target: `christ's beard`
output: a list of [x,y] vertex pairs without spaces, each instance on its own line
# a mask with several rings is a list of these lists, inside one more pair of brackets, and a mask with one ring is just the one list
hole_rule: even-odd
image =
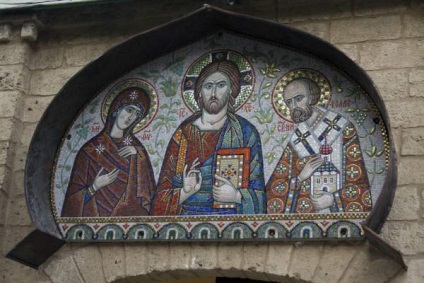
[[291,117],[294,123],[301,123],[306,121],[311,117],[312,113],[312,107],[308,106],[305,109],[297,107],[291,111]]
[[227,102],[225,99],[222,99],[212,98],[204,105],[204,109],[210,114],[216,114],[220,112],[225,106]]

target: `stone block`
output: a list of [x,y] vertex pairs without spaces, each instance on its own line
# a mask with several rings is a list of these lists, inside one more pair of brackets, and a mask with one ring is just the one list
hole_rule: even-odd
[[424,36],[424,7],[420,8],[422,9],[417,9],[413,11],[409,14],[404,15],[404,20],[405,28],[404,33],[406,37],[413,37]]
[[317,267],[321,257],[322,251],[322,245],[316,244],[303,244],[295,246],[288,271],[289,276],[306,281],[311,281],[315,271]]
[[408,97],[408,71],[401,69],[393,69],[391,70],[385,70],[371,71],[367,72],[370,76],[377,87],[380,93],[385,101],[399,99]]
[[282,275],[283,276],[288,274],[288,268],[290,264],[290,261],[293,250],[294,249],[291,243],[282,243],[277,242],[273,243],[269,243],[269,249],[265,267],[265,273],[278,276]]
[[410,221],[406,222],[402,221],[387,221],[383,227],[381,235],[386,240],[395,247],[400,250],[403,255],[415,255],[419,254],[424,253],[424,247],[423,243],[424,239],[424,225],[418,222],[414,222]]
[[11,170],[7,165],[3,165],[1,166],[0,167],[0,192],[4,192],[4,193],[8,194],[9,190],[10,180],[12,175]]
[[402,134],[402,145],[401,154],[404,156],[408,155],[415,156],[420,156],[424,155],[424,128],[422,127],[418,127],[420,128],[405,129]]
[[349,264],[349,265],[343,276],[339,282],[342,283],[362,283],[366,282],[381,283],[386,282],[401,269],[401,266],[396,263],[395,261],[371,248],[369,249],[360,250]]
[[125,255],[123,245],[120,243],[104,243],[100,246],[100,250],[102,257],[103,269],[105,278],[107,282],[111,282],[125,277]]
[[27,282],[46,283],[51,283],[51,281],[48,277],[42,270],[38,270],[28,267],[27,266],[7,258],[0,256],[0,282],[5,283]]
[[24,170],[28,151],[28,147],[24,147],[20,146],[22,147],[17,147],[15,151],[13,153],[13,159],[14,157],[13,164],[13,171],[17,171]]
[[402,136],[402,128],[392,128],[392,132],[393,140],[395,147],[395,151],[397,159],[398,160],[400,160],[401,156],[401,152]]
[[10,150],[10,142],[8,141],[0,141],[0,165],[5,165],[9,164],[8,159],[9,154]]
[[359,247],[345,244],[333,245],[329,242],[324,248],[323,254],[321,259],[316,270],[312,281],[317,283],[322,282],[324,283],[329,282],[338,282],[348,267],[351,260],[356,253]]
[[307,0],[278,0],[278,21],[284,23],[288,22],[316,20],[336,18],[345,17],[351,16],[352,14],[350,1],[346,0],[317,0],[312,2]]
[[22,133],[20,139],[20,145],[23,146],[28,147],[30,144],[33,135],[37,126],[37,123],[24,123],[23,126]]
[[1,130],[0,141],[7,141],[11,139],[14,128],[14,122],[15,122],[13,118],[0,118],[0,128]]
[[19,113],[22,107],[22,100],[21,102],[22,95],[20,92],[16,91],[9,91],[5,92],[0,92],[0,102],[1,100],[0,109],[0,117],[3,118],[7,118],[19,116]]
[[[0,225],[5,225],[6,221],[7,206],[8,201],[8,197],[6,193],[4,191],[0,190]],[[1,241],[0,244],[2,243]]]
[[153,244],[148,244],[147,248],[148,260],[147,266],[148,272],[158,271],[160,272],[165,271],[169,269],[169,260],[170,260],[168,256],[170,251],[170,245],[167,243],[157,243]]
[[169,270],[173,270],[171,271],[177,270],[185,272],[189,270],[190,270],[191,252],[191,247],[190,243],[174,243],[170,244],[170,251],[169,255],[170,259],[170,263]]
[[5,255],[11,250],[22,240],[34,230],[34,228],[30,226],[25,227],[21,226],[7,226],[5,229],[5,234],[3,242],[2,251],[3,255]]
[[406,187],[400,186],[396,190],[394,201],[389,215],[388,220],[417,220],[420,207],[419,194],[417,186],[404,186]]
[[51,69],[61,67],[63,62],[64,52],[63,47],[58,47],[60,48],[42,48],[32,53],[29,65],[29,68],[32,70]]
[[374,70],[392,68],[398,68],[417,67],[424,66],[424,59],[422,55],[424,52],[424,39],[405,39],[407,40],[388,41],[364,42],[360,51],[361,66],[367,70]]
[[243,259],[242,264],[242,269],[246,271],[261,273],[265,271],[268,250],[269,244],[264,242],[265,243],[245,243],[243,247],[243,251],[242,255]]
[[104,53],[110,48],[110,44],[89,44],[91,45],[86,45],[72,46],[65,50],[65,56],[66,62],[68,66],[84,66],[86,65],[95,59],[99,57]]
[[0,66],[0,91],[9,90],[18,90],[26,92],[28,88],[29,75],[29,71],[25,66],[21,65],[10,65],[8,66]]
[[12,25],[10,24],[1,24],[0,27],[0,43],[3,43],[11,41],[12,37]]
[[50,278],[53,283],[61,283],[65,282],[70,283],[80,283],[84,282],[70,253],[66,256],[55,256],[50,259],[44,270],[45,272]]
[[17,44],[4,44],[0,45],[0,65],[26,64],[27,64],[28,60],[29,52],[30,49],[27,43],[19,43]]
[[236,272],[241,269],[242,260],[242,256],[233,256],[236,255],[242,254],[243,250],[243,246],[237,243],[234,243],[230,242],[228,243],[218,243],[218,250],[217,254],[218,258],[218,266],[220,269],[227,270],[233,270]]
[[[424,205],[424,189],[422,189],[421,192],[421,198],[422,208]],[[424,209],[420,210],[422,211],[422,215],[421,215],[424,219]]]
[[25,164],[28,153],[28,147],[26,146],[19,146],[14,150],[13,155],[11,158],[13,158],[13,166],[12,170],[15,171],[20,171],[25,170]]
[[301,30],[319,37],[325,40],[328,40],[329,34],[330,26],[329,22],[311,22],[303,23],[305,22],[301,22],[297,23],[293,23],[289,25],[293,27]]
[[424,168],[424,159],[416,157],[417,158],[411,157],[402,157],[400,161],[398,168],[398,185],[417,184],[424,184],[424,175],[421,170],[417,170],[417,168]]
[[133,243],[125,243],[124,247],[125,255],[126,276],[129,277],[134,276],[138,276],[142,274],[146,274],[147,272],[148,251],[147,244]]
[[56,95],[60,89],[64,86],[67,81],[81,69],[77,67],[73,67],[71,68],[64,68],[52,70],[42,70],[33,72],[31,77],[30,90],[30,94],[35,95]]
[[400,12],[407,9],[408,1],[400,0],[371,0],[373,1],[365,0],[353,0],[354,6],[354,14],[358,16],[373,15]]
[[21,38],[28,41],[33,42],[37,40],[38,36],[38,28],[34,22],[27,22],[23,24],[21,30]]
[[147,248],[148,252],[147,272],[148,276],[157,281],[166,280],[170,280],[175,279],[171,274],[167,272],[169,269],[171,258],[169,257],[170,249],[170,244],[166,243],[149,243]]
[[190,267],[193,271],[198,270],[216,269],[217,265],[217,243],[192,243],[191,250],[191,265]]
[[424,258],[420,258],[416,259],[415,258],[408,261],[407,260],[408,271],[402,272],[395,277],[392,281],[389,282],[393,283],[409,283],[424,282]]
[[401,127],[408,128],[424,126],[424,115],[422,115],[422,109],[424,104],[424,99],[410,99],[406,100],[398,100],[388,101],[384,104],[386,105],[392,127]]
[[358,49],[356,45],[352,44],[336,44],[336,47],[339,49],[352,60],[356,62],[358,62]]
[[95,244],[91,244],[84,246],[78,245],[73,250],[73,257],[75,261],[77,267],[79,271],[85,282],[106,282],[103,272],[102,265],[102,259],[100,254],[99,247]]
[[32,221],[31,219],[28,211],[25,197],[18,197],[16,198],[11,198],[10,197],[8,206],[7,223],[8,225],[17,226],[27,226],[32,225]]
[[37,97],[31,96],[29,96],[25,98],[25,105],[23,111],[23,122],[30,123],[38,123],[42,115],[45,111],[53,98],[55,98],[53,96]]
[[415,70],[411,70],[409,74],[409,76],[410,96],[417,97],[424,97],[424,71],[422,68],[421,70],[417,69]]
[[[69,28],[58,30],[44,30],[39,39],[38,42],[47,48],[59,48],[65,46],[101,43],[107,43],[111,46],[128,38],[137,32],[129,29],[118,28],[116,24],[114,29],[105,28],[104,21],[101,26],[93,26],[88,29],[85,29],[83,33],[80,28]],[[148,28],[154,27],[154,23],[163,23],[167,21],[161,20],[163,21],[152,23],[139,23],[142,24],[146,24]],[[146,29],[141,28],[137,31],[146,30]]]
[[385,16],[366,18],[354,18],[335,20],[332,21],[330,30],[331,34],[331,42],[338,43],[343,43],[358,42],[371,40],[396,39],[401,37],[401,19],[400,15],[395,15],[393,16]]

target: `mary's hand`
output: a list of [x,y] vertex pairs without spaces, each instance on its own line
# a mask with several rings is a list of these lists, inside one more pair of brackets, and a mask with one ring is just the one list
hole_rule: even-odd
[[97,174],[92,186],[93,186],[94,190],[97,191],[102,188],[109,185],[114,182],[117,178],[120,171],[120,170],[116,168],[109,172],[109,173],[101,175],[101,174],[104,170],[104,168],[102,167]]
[[118,151],[118,155],[124,158],[126,158],[131,155],[136,155],[137,153],[137,151],[135,147],[133,146],[125,146]]

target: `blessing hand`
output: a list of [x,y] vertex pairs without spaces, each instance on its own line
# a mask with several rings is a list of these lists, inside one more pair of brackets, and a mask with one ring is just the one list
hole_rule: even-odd
[[181,204],[188,198],[200,190],[202,182],[202,175],[200,170],[196,169],[196,167],[201,163],[199,162],[197,157],[193,162],[191,166],[189,171],[187,173],[188,167],[186,163],[183,170],[183,186],[180,190],[179,204]]
[[241,203],[241,194],[233,185],[230,181],[216,174],[215,175],[215,179],[220,181],[224,184],[220,186],[213,185],[213,199],[219,202],[230,202]]
[[199,165],[198,158],[196,158],[193,162],[187,174],[188,165],[186,164],[185,164],[183,172],[183,190],[186,194],[191,195],[199,191],[202,183],[202,176],[200,170],[199,170],[195,168]]

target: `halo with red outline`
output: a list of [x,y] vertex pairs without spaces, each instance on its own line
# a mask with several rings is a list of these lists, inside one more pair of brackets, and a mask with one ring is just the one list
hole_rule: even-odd
[[193,62],[187,70],[182,81],[181,90],[183,100],[185,104],[192,112],[196,112],[200,110],[194,97],[194,85],[202,69],[207,65],[217,60],[221,60],[224,58],[234,62],[239,68],[241,76],[241,85],[240,92],[235,101],[234,108],[236,112],[239,109],[246,103],[253,91],[255,79],[255,74],[252,65],[245,57],[245,56],[235,51],[229,50],[217,50],[215,51],[209,52],[203,55]]
[[293,122],[290,115],[290,110],[286,105],[283,98],[283,93],[286,86],[291,82],[296,79],[301,78],[305,78],[311,80],[317,84],[320,89],[321,94],[317,105],[326,108],[331,98],[331,87],[330,83],[324,75],[319,72],[315,70],[309,69],[297,69],[289,72],[282,76],[278,81],[273,91],[272,100],[272,105],[277,114],[282,118],[290,122]]
[[105,124],[108,113],[111,104],[117,95],[124,90],[131,87],[136,87],[141,88],[147,92],[150,98],[150,104],[149,109],[147,114],[134,128],[133,132],[136,133],[147,127],[152,121],[157,113],[159,101],[158,96],[156,91],[152,85],[146,81],[141,79],[128,79],[115,84],[111,89],[105,97],[102,104],[101,111],[101,115],[103,123]]

